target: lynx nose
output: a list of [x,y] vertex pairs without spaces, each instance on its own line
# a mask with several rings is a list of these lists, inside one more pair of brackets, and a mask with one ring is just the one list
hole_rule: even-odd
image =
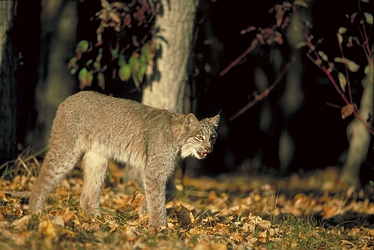
[[211,146],[205,146],[205,150],[209,152],[211,151]]

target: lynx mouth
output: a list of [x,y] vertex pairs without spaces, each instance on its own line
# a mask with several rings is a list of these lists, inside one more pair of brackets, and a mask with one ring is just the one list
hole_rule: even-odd
[[201,158],[205,158],[208,154],[210,152],[198,152],[198,153]]

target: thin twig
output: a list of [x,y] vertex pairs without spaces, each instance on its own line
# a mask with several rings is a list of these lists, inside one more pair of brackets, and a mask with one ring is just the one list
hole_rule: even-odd
[[250,102],[242,108],[239,111],[229,118],[230,123],[232,121],[241,115],[258,102],[268,95],[281,80],[291,68],[293,65],[295,61],[295,58],[293,57],[290,62],[286,64],[286,65],[282,71],[275,80],[272,85],[271,85],[267,88],[261,93],[255,97],[255,99]]
[[223,70],[219,73],[219,77],[220,75],[221,77],[226,74],[229,70],[239,63],[243,58],[255,49],[258,44],[258,39],[254,39],[249,47],[237,58],[232,62]]

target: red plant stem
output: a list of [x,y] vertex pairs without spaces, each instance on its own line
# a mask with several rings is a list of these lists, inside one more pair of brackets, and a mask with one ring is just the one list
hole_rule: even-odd
[[[339,93],[347,105],[352,103],[349,102],[349,101],[341,91],[337,85],[337,84],[328,71],[323,65],[321,69],[325,72],[325,73],[333,84],[338,93]],[[365,121],[364,121],[362,117],[358,114],[356,106],[353,107],[355,107],[353,113],[358,120],[365,126],[372,135],[374,135],[374,131],[372,127]]]
[[258,40],[256,39],[252,41],[251,46],[246,49],[241,55],[232,62],[223,70],[219,73],[219,77],[220,75],[221,77],[226,74],[229,70],[239,63],[244,57],[254,50],[258,43]]
[[282,71],[275,80],[272,85],[271,85],[263,91],[263,92],[256,96],[256,98],[247,104],[239,110],[239,111],[229,118],[230,123],[232,121],[241,115],[258,102],[268,95],[280,81],[283,78],[293,65],[295,61],[295,60],[294,56],[288,64],[287,62],[287,64]]
[[322,70],[327,76],[334,86],[339,95],[341,96],[347,105],[352,103],[346,98],[346,97],[342,91],[340,89],[338,85],[335,81],[334,79],[326,67],[322,65],[320,68],[322,69]]
[[[311,57],[309,53],[307,53],[307,55],[311,61],[315,63],[317,67],[321,69],[327,76],[334,86],[339,95],[340,95],[346,104],[351,104],[349,100],[345,97],[344,93],[342,92],[332,76],[326,67],[320,65],[316,63],[316,61],[312,58]],[[308,47],[312,50],[317,57],[317,58],[321,58],[315,50],[314,46],[309,39],[308,34],[305,30],[303,23],[300,18],[298,14],[297,10],[294,6],[293,8],[293,12],[302,26],[304,31],[303,34],[306,39],[306,43]],[[374,129],[365,121],[364,121],[362,117],[358,114],[356,106],[354,104],[354,109],[353,113],[358,120],[365,126],[372,135],[374,135]],[[363,49],[366,51],[365,48],[367,48],[368,44],[368,42]],[[365,35],[365,40],[368,40],[368,37]],[[365,28],[364,30],[365,34],[366,34],[366,32]]]

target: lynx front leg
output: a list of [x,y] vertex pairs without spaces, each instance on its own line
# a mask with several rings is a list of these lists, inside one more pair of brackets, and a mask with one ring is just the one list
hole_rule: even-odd
[[143,206],[146,205],[148,212],[150,221],[150,225],[154,227],[167,226],[167,214],[165,206],[165,192],[166,182],[165,177],[160,177],[151,172],[147,171],[144,175],[144,184],[146,199],[146,203],[142,204],[141,210],[145,210]]
[[[165,195],[165,203],[166,203],[173,200],[176,196],[177,194],[177,190],[174,181],[174,176],[171,176],[168,180],[166,184]],[[140,214],[144,214],[148,212],[147,200],[144,200],[141,205],[139,212]],[[145,185],[141,184],[142,187]]]
[[88,213],[93,216],[98,216],[101,214],[100,209],[100,199],[102,188],[105,178],[109,161],[107,158],[95,152],[90,151],[85,154],[82,161],[82,167],[84,170],[84,184],[80,200],[80,204],[83,209]]

